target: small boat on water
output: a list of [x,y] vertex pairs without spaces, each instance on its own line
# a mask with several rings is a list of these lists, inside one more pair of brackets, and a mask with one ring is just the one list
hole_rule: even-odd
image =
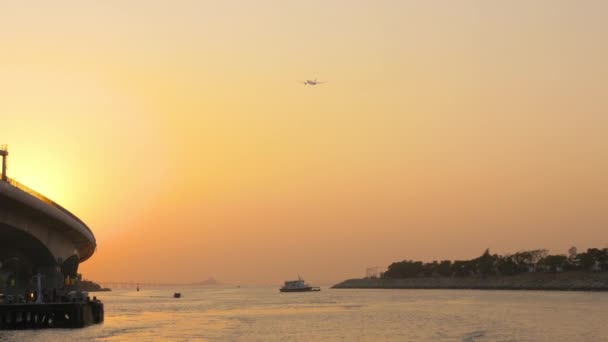
[[279,290],[282,292],[303,292],[316,291],[320,291],[320,287],[314,287],[308,284],[300,277],[298,277],[298,280],[285,281],[284,286]]

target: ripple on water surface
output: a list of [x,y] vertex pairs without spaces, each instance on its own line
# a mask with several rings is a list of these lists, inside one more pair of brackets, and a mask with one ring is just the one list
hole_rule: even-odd
[[[604,323],[608,314],[608,293],[572,292],[434,290],[382,290],[324,289],[316,293],[279,293],[275,287],[240,287],[197,287],[145,289],[139,292],[123,290],[98,294],[106,306],[106,320],[104,324],[73,330],[0,331],[0,341],[165,341],[313,341],[320,340],[397,341],[502,342],[525,341],[535,342],[608,341],[608,326]],[[183,298],[177,299],[171,298],[174,291],[182,292]]]

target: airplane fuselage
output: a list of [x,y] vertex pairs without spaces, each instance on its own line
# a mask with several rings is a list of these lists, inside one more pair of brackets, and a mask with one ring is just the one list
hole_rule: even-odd
[[323,82],[319,82],[315,80],[306,80],[304,83],[304,85],[317,85],[321,83],[325,83]]

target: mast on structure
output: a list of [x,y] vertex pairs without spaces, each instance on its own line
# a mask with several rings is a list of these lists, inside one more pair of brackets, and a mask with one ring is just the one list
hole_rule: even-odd
[[7,158],[8,154],[7,145],[1,145],[0,148],[0,156],[2,156],[2,181],[7,182],[6,168],[7,164]]

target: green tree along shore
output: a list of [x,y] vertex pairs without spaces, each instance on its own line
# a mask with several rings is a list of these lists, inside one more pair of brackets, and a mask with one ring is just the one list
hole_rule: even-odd
[[547,250],[542,249],[518,252],[514,254],[504,255],[491,254],[488,248],[480,257],[469,260],[448,260],[427,262],[408,260],[392,263],[384,273],[362,279],[350,279],[334,286],[336,288],[393,288],[430,289],[513,289],[558,290],[594,290],[603,291],[608,290],[608,249],[589,248],[584,252],[578,253],[576,247],[571,247],[566,255],[550,255]]
[[406,260],[392,263],[386,272],[381,274],[381,278],[401,279],[401,278],[442,276],[447,277],[459,277],[501,275],[508,276],[532,272],[592,271],[608,271],[608,248],[601,249],[589,248],[586,252],[578,253],[575,247],[571,247],[568,255],[549,255],[547,250],[543,249],[519,252],[509,255],[503,255],[491,254],[488,248],[480,257],[469,260],[457,260],[453,261],[447,260],[424,263],[420,261]]

